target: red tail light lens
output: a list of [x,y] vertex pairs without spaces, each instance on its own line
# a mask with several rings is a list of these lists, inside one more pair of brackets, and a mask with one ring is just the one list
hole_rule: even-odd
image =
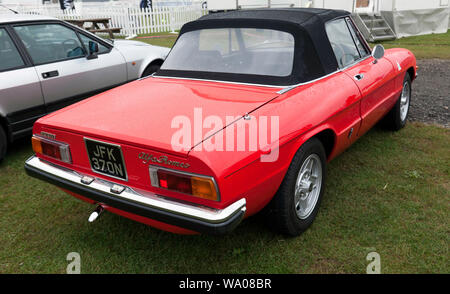
[[32,144],[33,150],[36,154],[40,154],[68,163],[72,163],[71,157],[70,148],[68,144],[52,140],[35,135],[33,135],[32,140]]
[[192,194],[191,182],[190,177],[184,176],[182,175],[172,174],[162,170],[158,170],[157,173],[158,178],[159,182],[159,186],[162,188],[176,191],[188,194]]
[[219,196],[215,182],[212,177],[193,175],[151,166],[150,169],[150,175],[152,186],[182,193],[205,199],[217,201],[219,200]]

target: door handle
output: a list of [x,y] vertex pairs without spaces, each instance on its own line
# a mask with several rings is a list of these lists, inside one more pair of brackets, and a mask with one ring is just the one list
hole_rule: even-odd
[[56,70],[54,71],[53,71],[42,73],[42,77],[45,79],[53,77],[55,77],[59,76],[59,72]]
[[357,81],[359,81],[363,79],[364,78],[364,74],[358,74],[354,76],[354,79]]

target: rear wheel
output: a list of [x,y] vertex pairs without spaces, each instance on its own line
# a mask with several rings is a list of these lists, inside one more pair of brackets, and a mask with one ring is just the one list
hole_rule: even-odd
[[284,179],[276,195],[270,204],[269,211],[270,224],[278,231],[285,234],[293,236],[298,236],[310,226],[316,217],[324,191],[324,187],[326,178],[326,154],[323,146],[319,139],[313,138],[305,143],[297,152],[293,159]]
[[2,126],[0,126],[0,162],[5,157],[7,149],[7,138],[4,130]]
[[391,111],[388,113],[384,119],[384,125],[390,129],[397,131],[403,128],[406,124],[409,112],[411,97],[412,88],[411,87],[411,77],[407,72],[404,79],[403,84],[402,92],[398,100]]

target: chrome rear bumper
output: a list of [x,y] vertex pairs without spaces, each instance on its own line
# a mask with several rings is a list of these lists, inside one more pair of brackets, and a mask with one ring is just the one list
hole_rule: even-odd
[[48,162],[40,159],[35,156],[33,156],[25,162],[25,169],[28,175],[35,177],[76,193],[93,200],[100,204],[104,204],[124,211],[180,227],[203,233],[217,234],[221,234],[229,232],[235,228],[241,221],[246,211],[246,200],[243,198],[223,209],[217,209],[171,200],[146,191],[138,191],[126,186],[118,185],[125,189],[117,189],[118,184],[98,178],[84,175],[74,171]]

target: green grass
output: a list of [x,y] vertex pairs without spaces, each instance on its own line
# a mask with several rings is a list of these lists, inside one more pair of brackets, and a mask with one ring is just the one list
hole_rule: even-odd
[[[178,37],[178,34],[168,33],[156,33],[154,34],[149,34],[139,35],[138,38],[133,39],[136,40],[144,42],[153,45],[167,47],[171,48],[175,42],[177,37]],[[145,38],[147,37],[153,37],[151,38]]]
[[404,48],[408,49],[414,53],[417,59],[427,59],[431,58],[446,59],[450,59],[450,30],[446,33],[442,34],[433,34],[420,36],[416,36],[398,39],[397,40],[382,42],[383,46],[387,49],[392,48]]
[[[417,59],[437,58],[440,59],[450,59],[450,30],[446,34],[435,34],[420,36],[408,37],[392,41],[380,42],[386,49],[395,48],[405,48],[411,50],[415,55]],[[140,38],[136,39],[150,44],[167,47],[172,47],[176,39],[177,35],[166,33],[158,33],[154,34],[142,35],[143,36],[161,36],[161,38],[142,39]],[[374,46],[373,42],[371,45]]]
[[86,221],[94,207],[69,196],[55,187],[27,176],[23,168],[24,161],[32,154],[28,140],[15,145],[0,166],[0,273],[64,273],[67,266],[66,256],[70,252],[80,252],[82,273],[365,273],[367,264],[366,255],[373,250],[381,254],[381,269],[383,273],[450,273],[449,251],[450,203],[450,129],[415,123],[394,134],[376,127],[330,164],[326,192],[318,217],[312,227],[299,238],[287,238],[269,231],[260,217],[253,217],[244,221],[232,234],[218,237],[204,235],[188,236],[176,235],[160,231],[107,212],[98,220],[91,224]]

